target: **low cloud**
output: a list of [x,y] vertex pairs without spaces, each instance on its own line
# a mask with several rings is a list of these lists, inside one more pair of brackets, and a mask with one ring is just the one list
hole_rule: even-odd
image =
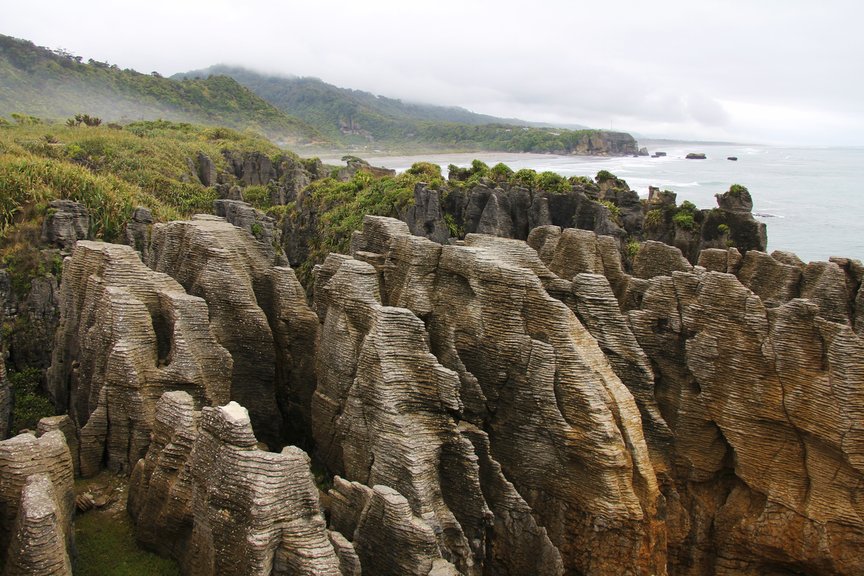
[[[461,106],[477,112],[533,120],[564,122],[641,131],[663,129],[655,136],[784,139],[803,141],[830,138],[814,119],[826,113],[845,119],[835,129],[836,141],[861,141],[860,131],[853,133],[864,117],[860,100],[864,79],[859,72],[864,52],[857,25],[864,15],[864,5],[847,0],[821,4],[766,0],[759,2],[669,0],[661,4],[625,0],[608,4],[540,0],[528,6],[512,0],[464,2],[441,0],[433,4],[374,0],[350,4],[333,0],[275,5],[263,0],[252,0],[241,5],[224,0],[171,2],[158,0],[142,5],[90,0],[55,5],[37,0],[7,6],[4,12],[5,33],[144,72],[155,70],[167,75],[224,62],[284,74],[315,76],[334,84],[412,101]],[[746,106],[778,109],[795,118],[797,130],[759,115],[741,115]]]

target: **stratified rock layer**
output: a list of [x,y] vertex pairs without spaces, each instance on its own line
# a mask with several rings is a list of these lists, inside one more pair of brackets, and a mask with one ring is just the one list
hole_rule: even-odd
[[10,431],[11,421],[11,411],[12,393],[10,384],[6,372],[4,359],[0,353],[0,440],[5,439]]
[[128,471],[147,450],[157,400],[165,390],[186,390],[199,405],[211,405],[228,401],[232,361],[227,351],[219,345],[211,332],[206,303],[201,299],[187,294],[179,284],[168,276],[154,272],[142,264],[136,252],[129,246],[80,241],[71,257],[65,262],[61,295],[61,318],[55,341],[52,365],[48,373],[48,387],[59,412],[68,411],[79,433],[80,472],[87,477],[98,472],[106,463],[111,469]]
[[[334,513],[334,527],[353,540],[363,567],[381,574],[427,574],[434,559],[446,559],[466,574],[482,574],[487,542],[525,527],[524,517],[493,528],[474,450],[453,416],[460,411],[458,374],[443,367],[428,350],[424,323],[407,309],[382,306],[378,299],[378,273],[370,264],[341,257],[330,257],[319,272],[316,304],[323,317],[318,387],[313,404],[316,440],[319,453],[328,466],[359,485],[338,484],[334,499],[352,503],[341,507],[353,518],[363,517],[370,522],[360,525]],[[535,549],[529,552],[516,546],[507,549],[507,554],[521,556],[521,562],[539,572],[554,574],[560,572],[560,559],[542,529],[533,526],[538,535]],[[496,495],[528,507],[511,486],[497,488]],[[364,511],[374,499],[375,520]],[[366,494],[359,503],[347,493]],[[402,528],[380,524],[385,521],[403,524]],[[535,557],[536,549],[548,551],[546,556]],[[367,486],[377,486],[374,494]]]
[[[565,570],[596,574],[617,568],[645,573],[665,573],[664,529],[657,510],[661,498],[642,433],[641,420],[634,399],[615,374],[594,339],[565,304],[549,296],[535,272],[512,264],[492,246],[442,246],[409,234],[406,224],[390,219],[366,217],[363,232],[352,240],[352,254],[374,267],[337,257],[323,264],[316,279],[317,310],[323,317],[320,358],[336,358],[332,376],[319,364],[321,402],[313,408],[314,425],[337,440],[343,457],[365,444],[368,434],[351,430],[335,433],[348,411],[407,413],[395,407],[416,401],[418,388],[434,397],[449,393],[430,405],[449,414],[438,421],[408,416],[403,428],[414,431],[421,422],[440,435],[442,421],[468,441],[444,442],[437,457],[448,463],[438,480],[446,503],[469,540],[482,531],[486,494],[478,478],[478,450],[457,426],[461,420],[474,425],[477,445],[488,436],[488,471],[499,466],[504,478],[498,487],[512,485],[544,527],[553,546],[546,560],[560,555]],[[421,334],[426,326],[431,350],[439,362],[459,376],[458,393],[449,385],[428,388],[413,376],[400,386],[372,394],[363,391],[364,359],[374,352],[389,360],[401,354],[422,354],[425,339],[414,345],[398,341],[407,337],[403,328],[367,352],[365,346],[374,341],[381,312],[401,316]],[[487,549],[502,551],[494,533],[487,542],[474,544],[469,557],[459,551],[458,538],[444,544],[454,563],[464,573],[472,573],[471,563],[479,567]],[[381,425],[369,427],[381,447],[394,446],[382,455],[399,454],[400,430]],[[435,496],[435,482],[426,482],[399,491],[423,515],[415,500]],[[383,303],[407,308],[413,315],[376,304],[378,292]],[[416,469],[436,464],[419,455],[413,462]],[[355,332],[353,338],[331,339],[331,335]],[[366,302],[339,305],[340,297]],[[402,375],[407,372],[391,368],[381,373]],[[495,503],[503,516],[506,498]],[[481,488],[472,500],[471,483]],[[389,354],[384,341],[396,348]],[[378,467],[378,458],[366,460]]]
[[190,221],[154,225],[148,263],[153,269],[172,275],[191,295],[200,296],[207,302],[210,326],[216,338],[231,354],[233,362],[230,397],[248,408],[254,428],[260,439],[274,447],[283,445],[286,437],[296,443],[302,442],[307,435],[311,397],[315,385],[314,356],[318,325],[317,318],[306,303],[304,291],[290,268],[275,266],[271,246],[269,252],[247,232],[217,217],[200,216]]
[[[864,364],[861,341],[847,324],[824,320],[816,303],[797,299],[773,309],[766,309],[759,298],[731,275],[712,272],[703,275],[679,273],[652,279],[640,309],[629,312],[639,342],[659,368],[657,398],[675,434],[679,489],[690,501],[690,532],[675,554],[682,566],[693,565],[693,575],[712,569],[719,574],[761,574],[774,568],[807,573],[856,574],[864,570],[860,555],[852,552],[864,543],[861,502],[854,494],[864,479],[860,456],[864,442],[862,379]],[[701,530],[713,523],[713,532]]]
[[[247,410],[233,402],[221,407],[205,407],[201,413],[195,411],[192,398],[183,392],[165,393],[158,405],[153,442],[146,456],[135,468],[130,485],[129,510],[136,522],[136,536],[141,543],[177,559],[187,575],[297,574],[340,576],[340,560],[332,545],[319,509],[318,493],[313,483],[308,456],[298,448],[288,446],[279,454],[258,450]],[[349,544],[342,556],[351,557]]]
[[29,476],[23,489],[3,574],[10,576],[72,576],[70,559],[66,548],[67,533],[71,528],[71,518],[63,516],[62,506],[59,502],[50,477],[44,473]]
[[69,200],[54,200],[49,203],[47,215],[43,223],[41,241],[56,245],[67,251],[71,251],[78,240],[87,239],[89,234],[90,220],[89,213],[85,205]]
[[73,547],[72,521],[74,510],[73,475],[72,459],[61,431],[51,431],[39,438],[27,433],[0,442],[0,553],[5,555],[5,575],[32,574],[70,574],[68,553]]

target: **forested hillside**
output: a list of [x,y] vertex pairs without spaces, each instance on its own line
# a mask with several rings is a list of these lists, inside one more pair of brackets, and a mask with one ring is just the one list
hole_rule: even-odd
[[295,118],[288,116],[229,77],[217,76],[196,80],[176,81],[161,77],[157,73],[145,74],[94,60],[83,62],[81,57],[36,46],[31,42],[0,35],[0,116],[19,114],[59,120],[83,112],[107,121],[123,122],[162,119],[224,125],[239,129],[249,129],[261,132],[275,140],[293,144],[323,141],[316,130]]

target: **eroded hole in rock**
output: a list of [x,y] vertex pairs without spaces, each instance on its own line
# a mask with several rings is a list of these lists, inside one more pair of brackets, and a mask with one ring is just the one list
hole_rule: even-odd
[[165,314],[160,310],[155,311],[151,311],[151,320],[157,342],[157,366],[161,367],[169,365],[172,359],[171,355],[173,344],[173,339],[174,323],[172,318]]

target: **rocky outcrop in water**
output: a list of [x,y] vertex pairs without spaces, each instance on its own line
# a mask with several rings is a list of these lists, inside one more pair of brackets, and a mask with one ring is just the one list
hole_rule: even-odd
[[[136,522],[136,538],[146,546],[177,559],[187,575],[295,574],[339,576],[357,573],[340,571],[340,560],[326,530],[309,466],[309,458],[299,448],[287,447],[280,453],[265,452],[257,448],[249,417],[245,409],[233,402],[221,407],[204,407],[201,412],[196,411],[193,399],[184,392],[168,392],[158,403],[152,444],[146,455],[135,468],[130,484],[129,510]],[[341,556],[350,558],[352,547],[342,539]]]
[[3,575],[71,575],[69,551],[73,549],[72,519],[74,511],[73,474],[72,460],[62,433],[54,430],[39,438],[27,433],[0,442],[0,554],[0,564],[5,564]]
[[282,446],[287,439],[301,444],[307,435],[311,397],[315,386],[314,355],[318,325],[316,317],[306,303],[305,292],[290,268],[277,266],[270,246],[269,252],[251,235],[219,218],[200,216],[190,221],[179,221],[154,226],[148,265],[155,270],[172,275],[188,293],[205,299],[210,329],[218,342],[232,355],[233,369],[220,376],[230,378],[230,397],[250,410],[253,425],[259,438],[272,447]]
[[743,186],[733,184],[727,192],[715,195],[719,207],[711,210],[699,210],[691,203],[684,201],[679,207],[675,203],[675,194],[667,191],[661,192],[655,188],[651,188],[644,219],[644,239],[655,240],[677,247],[690,262],[696,264],[702,250],[735,247],[742,254],[752,250],[765,251],[767,244],[767,230],[765,224],[756,220],[752,213],[753,202],[749,191]]
[[167,275],[154,272],[142,264],[135,251],[130,246],[80,241],[64,266],[63,283],[60,295],[61,317],[53,352],[53,361],[48,373],[48,388],[60,413],[68,411],[78,431],[81,473],[86,476],[95,474],[106,464],[110,469],[128,471],[147,450],[157,398],[165,391],[184,390],[190,393],[201,406],[227,402],[230,391],[231,357],[211,333],[207,306],[202,299],[187,294],[179,284]]

